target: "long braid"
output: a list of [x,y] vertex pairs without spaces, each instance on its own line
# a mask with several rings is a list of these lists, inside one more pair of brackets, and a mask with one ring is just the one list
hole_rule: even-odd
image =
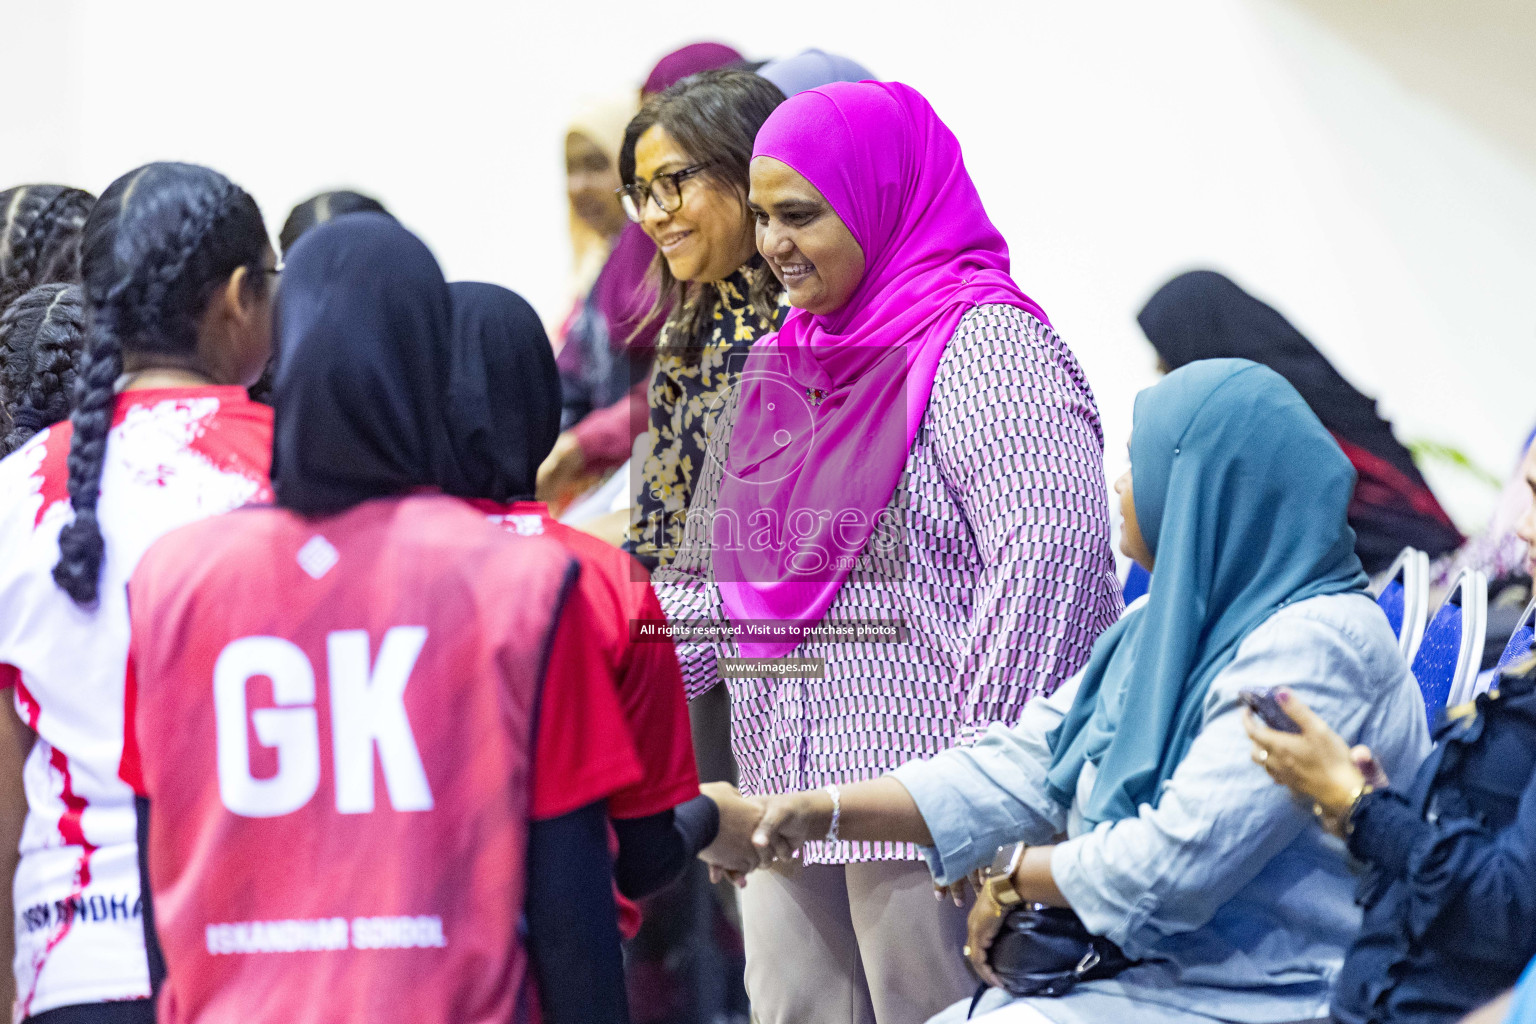
[[34,186],[18,186],[0,192],[0,305],[7,305],[20,291],[12,279],[20,273],[12,271],[16,241],[26,230],[37,204],[28,204],[28,194]]
[[38,280],[40,259],[46,241],[53,232],[59,214],[66,205],[69,190],[59,187],[49,188],[37,187],[29,195],[36,203],[31,211],[31,216],[24,219],[19,218],[17,226],[21,229],[14,240],[10,252],[12,264],[16,272],[15,285],[23,292],[44,281]]
[[0,319],[0,397],[12,424],[0,443],[0,457],[17,449],[39,430],[68,417],[85,336],[83,297],[80,287],[55,283],[35,287],[12,304]]
[[95,203],[95,197],[84,190],[64,189],[40,218],[35,232],[36,249],[33,255],[34,271],[33,286],[49,283],[79,283],[81,278],[81,237],[86,219]]
[[[97,512],[108,440],[115,403],[115,384],[123,371],[125,351],[184,356],[196,353],[200,319],[213,293],[238,266],[258,267],[267,239],[258,208],[247,194],[214,171],[186,164],[150,164],[113,182],[86,222],[82,251],[82,267],[89,324],[86,359],[76,383],[68,487],[74,518],[59,534],[60,559],[53,572],[56,583],[80,606],[96,602],[105,547]],[[252,275],[253,287],[264,287],[264,275]]]
[[46,425],[69,418],[74,390],[82,361],[86,330],[83,291],[78,285],[41,285],[44,295],[57,291],[47,308],[33,348],[32,359],[33,380],[21,404],[21,408],[36,410]]
[[55,583],[82,607],[97,601],[100,570],[106,549],[97,516],[101,479],[114,405],[116,380],[122,373],[123,361],[121,345],[110,318],[99,314],[93,315],[86,360],[77,381],[72,421],[73,435],[68,461],[68,489],[75,518],[63,527],[59,537],[60,558],[53,571]]

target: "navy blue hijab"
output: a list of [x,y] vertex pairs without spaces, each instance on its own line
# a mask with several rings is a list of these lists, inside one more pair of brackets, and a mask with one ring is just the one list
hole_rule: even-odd
[[335,513],[372,498],[400,494],[428,485],[463,494],[466,482],[450,439],[444,404],[451,363],[451,310],[448,286],[433,255],[418,238],[385,214],[361,213],[343,216],[306,232],[291,250],[278,292],[275,317],[278,364],[274,384],[275,429],[272,477],[277,504],[309,516]]
[[1159,288],[1138,315],[1138,323],[1170,371],[1201,359],[1244,358],[1269,366],[1291,383],[1333,436],[1357,470],[1357,482],[1348,517],[1356,533],[1356,549],[1369,573],[1384,570],[1404,546],[1413,545],[1434,557],[1456,549],[1463,539],[1416,467],[1409,451],[1395,438],[1391,425],[1379,415],[1375,401],[1355,389],[1284,316],[1218,272],[1202,270],[1183,273]]
[[505,288],[487,283],[460,282],[450,285],[453,314],[453,360],[449,396],[449,414],[454,442],[465,477],[463,496],[507,502],[533,497],[538,467],[551,451],[560,432],[562,403],[561,384],[552,347],[538,315],[522,297]]

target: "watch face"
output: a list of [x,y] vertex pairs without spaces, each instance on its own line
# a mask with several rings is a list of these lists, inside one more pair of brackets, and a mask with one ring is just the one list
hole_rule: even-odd
[[988,875],[1000,875],[1008,872],[1016,849],[1016,844],[1010,844],[998,848],[995,854],[988,871]]

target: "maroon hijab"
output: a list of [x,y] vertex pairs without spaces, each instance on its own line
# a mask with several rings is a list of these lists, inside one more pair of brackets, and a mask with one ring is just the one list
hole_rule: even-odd
[[658,93],[689,76],[703,71],[724,68],[744,62],[743,55],[730,46],[715,42],[700,42],[685,46],[663,57],[651,71],[641,91],[647,95]]

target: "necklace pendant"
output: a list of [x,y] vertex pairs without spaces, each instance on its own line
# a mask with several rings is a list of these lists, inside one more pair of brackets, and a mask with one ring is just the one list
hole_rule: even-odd
[[824,389],[807,387],[805,390],[808,398],[813,406],[819,406],[821,402],[826,396],[826,392]]

